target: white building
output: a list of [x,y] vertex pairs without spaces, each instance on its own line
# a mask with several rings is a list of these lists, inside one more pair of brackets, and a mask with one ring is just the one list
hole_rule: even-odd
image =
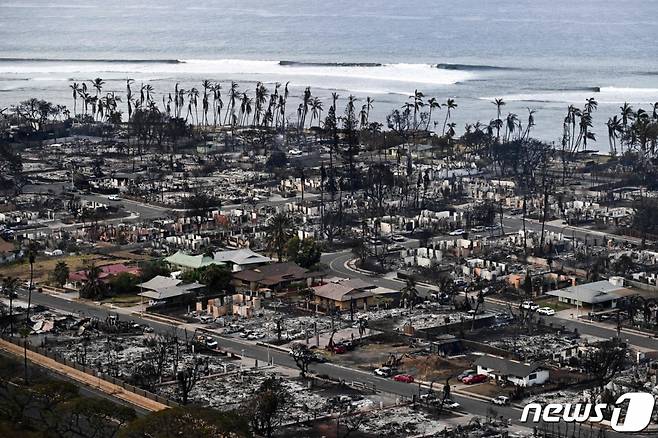
[[509,382],[515,385],[524,387],[543,384],[549,380],[549,371],[543,367],[538,363],[529,364],[494,356],[486,355],[479,358],[475,363],[477,369],[477,373],[486,375],[498,381]]

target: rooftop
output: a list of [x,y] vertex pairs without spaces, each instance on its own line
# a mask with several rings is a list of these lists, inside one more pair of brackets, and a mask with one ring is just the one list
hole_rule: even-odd
[[630,289],[616,285],[607,280],[603,280],[556,290],[548,291],[547,294],[558,297],[570,299],[590,304],[598,304],[618,299],[634,293]]
[[522,378],[526,377],[530,374],[543,367],[538,363],[524,363],[495,356],[486,355],[479,358],[475,361],[475,365],[485,368],[492,369],[498,373],[511,376]]

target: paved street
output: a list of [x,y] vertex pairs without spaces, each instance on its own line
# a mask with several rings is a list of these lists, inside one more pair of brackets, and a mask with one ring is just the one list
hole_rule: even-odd
[[[131,320],[140,324],[151,326],[155,332],[163,334],[170,333],[175,329],[182,330],[174,325],[136,316],[121,315],[109,309],[77,301],[72,301],[42,293],[34,292],[32,296],[33,303],[81,315],[103,319],[110,315],[118,315],[120,320]],[[371,373],[328,363],[311,365],[310,369],[317,374],[325,375],[348,382],[354,381],[364,383],[378,390],[410,398],[419,393],[418,385],[404,383],[378,377]],[[264,364],[271,359],[275,364],[295,369],[295,363],[287,353],[264,346],[232,338],[214,335],[221,348],[230,352],[257,360]],[[489,402],[453,393],[452,398],[461,405],[464,411],[475,415],[486,416],[489,408],[493,405]],[[515,426],[529,426],[520,422],[521,410],[513,407],[503,407],[495,406],[499,416],[510,419]],[[606,431],[607,436],[614,437],[620,437],[624,435]],[[23,299],[27,298],[27,293],[24,289],[18,293]],[[424,388],[422,392],[428,390]]]

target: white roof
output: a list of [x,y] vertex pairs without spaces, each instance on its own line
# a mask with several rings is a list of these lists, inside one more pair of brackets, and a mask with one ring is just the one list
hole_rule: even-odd
[[215,252],[213,259],[217,262],[230,262],[237,265],[243,265],[267,263],[271,262],[270,258],[261,255],[247,248],[230,250]]
[[563,289],[548,291],[547,294],[550,295],[575,300],[586,303],[597,304],[615,300],[628,295],[630,290],[626,288],[614,285],[607,280],[600,281],[574,286]]
[[182,282],[182,280],[172,278],[159,275],[146,282],[140,284],[139,286],[145,289],[154,290],[159,290],[168,288],[176,286]]

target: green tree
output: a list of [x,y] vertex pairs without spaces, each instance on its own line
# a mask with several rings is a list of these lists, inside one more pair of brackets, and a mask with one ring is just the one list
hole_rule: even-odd
[[292,235],[293,222],[290,216],[284,213],[277,213],[269,219],[268,223],[266,239],[268,250],[276,254],[279,261],[281,261],[285,252],[286,246]]
[[102,272],[100,268],[93,263],[91,263],[86,266],[85,271],[86,279],[84,284],[80,289],[79,294],[81,298],[92,299],[98,300],[104,298],[108,290],[107,285],[101,280],[100,276]]
[[229,288],[231,277],[231,272],[224,266],[213,264],[200,268],[199,281],[206,286],[208,290],[212,292],[225,291]]
[[291,260],[295,261],[300,249],[301,241],[298,236],[293,236],[286,244],[286,248],[285,250],[287,258]]
[[52,273],[52,279],[53,283],[60,287],[64,286],[68,280],[70,271],[68,265],[63,261],[59,261],[56,265]]
[[286,244],[286,253],[289,260],[293,261],[302,267],[309,268],[320,262],[321,256],[321,250],[319,245],[313,238],[307,238],[300,240],[297,236],[293,236]]
[[113,276],[109,281],[109,286],[112,293],[116,295],[123,295],[132,293],[136,291],[139,280],[137,276],[134,275],[127,272],[122,272],[117,275]]
[[140,277],[142,281],[147,281],[159,275],[162,276],[169,276],[171,272],[167,264],[161,259],[156,259],[145,263],[140,266],[141,271],[141,275]]
[[298,265],[305,268],[310,268],[315,265],[319,263],[321,258],[321,250],[319,244],[315,240],[311,238],[306,238],[301,241],[300,247],[295,260]]

